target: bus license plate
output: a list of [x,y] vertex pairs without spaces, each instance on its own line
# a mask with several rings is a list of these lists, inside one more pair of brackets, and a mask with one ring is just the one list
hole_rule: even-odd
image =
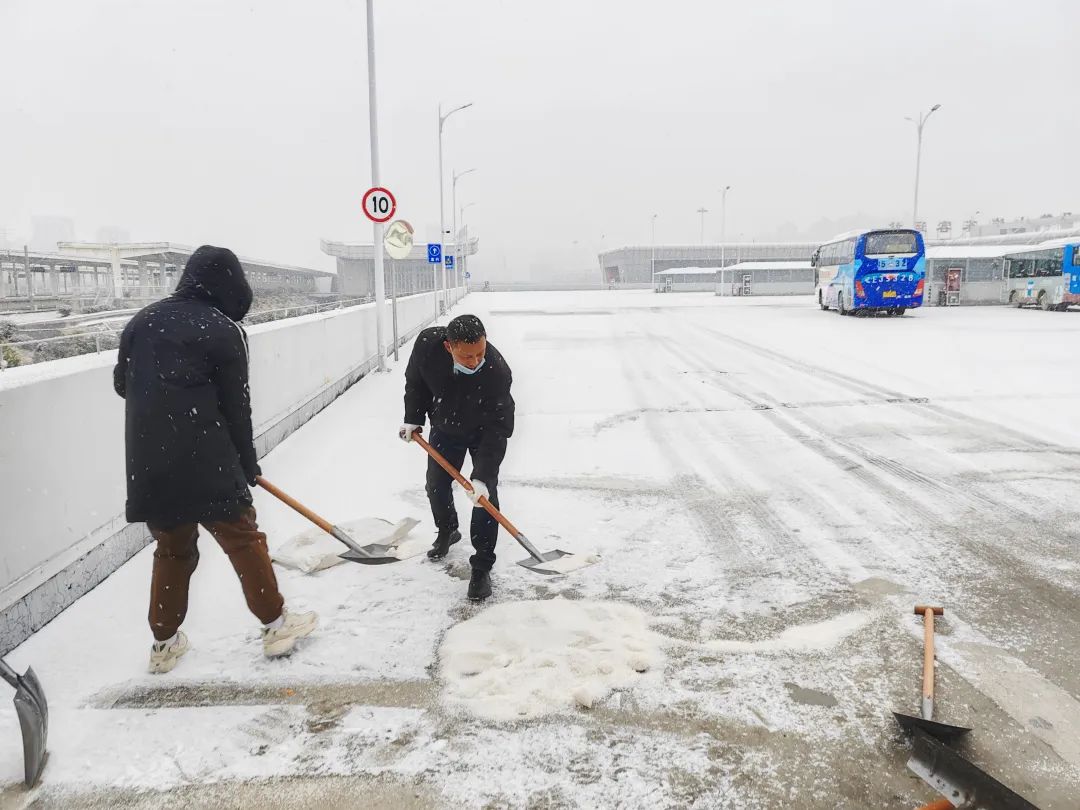
[[895,291],[883,291],[883,298],[897,298],[897,292]]

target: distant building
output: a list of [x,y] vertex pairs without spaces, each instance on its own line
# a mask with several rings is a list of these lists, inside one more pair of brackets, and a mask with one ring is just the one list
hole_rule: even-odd
[[653,287],[654,275],[669,269],[692,267],[702,269],[727,267],[743,261],[793,261],[808,262],[819,242],[784,243],[778,242],[726,243],[725,244],[630,246],[605,251],[599,255],[602,282],[609,287]]
[[981,237],[1065,230],[1080,228],[1080,213],[1066,212],[1060,215],[1045,214],[1035,218],[1021,218],[1008,220],[1003,218],[996,218],[987,223],[967,223],[968,227],[964,229],[966,235],[974,237]]
[[97,229],[96,243],[129,243],[132,241],[128,230],[114,226],[104,226]]
[[49,216],[32,216],[32,233],[30,244],[32,250],[43,252],[56,252],[58,243],[75,241],[75,230],[73,220],[67,217]]

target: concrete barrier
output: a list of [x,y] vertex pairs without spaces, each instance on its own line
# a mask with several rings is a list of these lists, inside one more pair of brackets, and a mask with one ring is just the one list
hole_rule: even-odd
[[[124,402],[111,390],[116,351],[64,359],[0,372],[0,654],[7,652],[118,568],[151,540],[143,525],[125,522]],[[253,415],[257,451],[261,457],[376,366],[375,304],[364,305],[254,326],[249,329]],[[398,299],[398,318],[402,344],[435,319],[431,293]],[[390,307],[387,303],[384,341],[392,343]]]

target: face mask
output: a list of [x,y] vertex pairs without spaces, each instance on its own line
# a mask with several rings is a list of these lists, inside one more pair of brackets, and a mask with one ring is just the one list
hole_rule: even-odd
[[471,375],[474,374],[482,368],[486,361],[486,357],[480,361],[476,368],[469,368],[455,361],[453,365],[455,373],[459,373],[467,375]]

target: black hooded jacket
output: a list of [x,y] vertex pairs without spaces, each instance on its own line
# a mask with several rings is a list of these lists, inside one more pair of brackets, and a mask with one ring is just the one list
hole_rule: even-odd
[[455,373],[452,358],[445,347],[446,327],[429,327],[417,336],[407,367],[404,402],[406,424],[425,425],[425,416],[430,415],[432,427],[465,440],[472,449],[473,478],[492,484],[497,481],[499,468],[506,452],[507,440],[514,431],[515,404],[510,391],[513,377],[509,366],[499,351],[488,343],[484,365],[473,375]]
[[248,485],[259,471],[253,444],[248,376],[247,338],[238,324],[250,308],[253,296],[238,258],[227,249],[203,245],[191,255],[173,295],[145,307],[130,320],[122,334],[114,377],[115,390],[126,402],[127,520],[171,527],[184,523],[231,519],[253,503]]

